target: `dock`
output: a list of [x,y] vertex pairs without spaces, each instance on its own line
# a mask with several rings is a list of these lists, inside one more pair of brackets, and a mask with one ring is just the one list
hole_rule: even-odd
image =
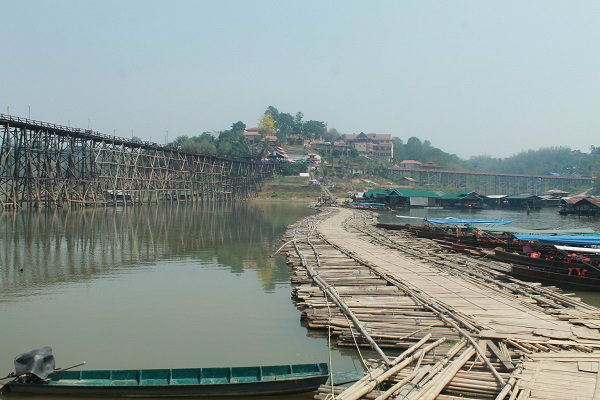
[[416,238],[401,231],[389,231],[375,227],[375,213],[341,208],[328,208],[291,226],[286,234],[288,263],[293,269],[293,294],[309,329],[322,330],[336,346],[356,347],[365,367],[365,376],[354,385],[341,387],[321,386],[315,399],[391,399],[552,399],[567,398],[600,399],[600,310],[556,288],[518,280],[503,273],[502,263],[450,252],[431,240]]

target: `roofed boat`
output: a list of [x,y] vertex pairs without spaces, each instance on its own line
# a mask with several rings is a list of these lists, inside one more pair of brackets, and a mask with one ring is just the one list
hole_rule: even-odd
[[329,369],[326,363],[304,364],[223,368],[142,369],[124,370],[101,370],[61,371],[48,375],[46,380],[34,383],[17,379],[6,384],[4,390],[10,393],[22,393],[55,395],[133,397],[210,397],[266,395],[298,393],[316,390],[319,386],[327,381],[329,374]]

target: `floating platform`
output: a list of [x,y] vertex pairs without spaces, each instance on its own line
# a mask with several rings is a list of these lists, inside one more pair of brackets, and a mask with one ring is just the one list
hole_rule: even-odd
[[[455,253],[426,238],[416,238],[408,232],[384,230],[376,227],[373,212],[336,208],[308,217],[289,228],[286,239],[291,241],[287,253],[289,265],[294,269],[294,295],[308,327],[327,333],[329,328],[334,342],[339,346],[373,350],[364,360],[369,372],[364,379],[349,387],[322,385],[316,398],[324,399],[334,393],[337,399],[408,398],[468,399],[489,398],[503,399],[566,398],[595,398],[600,392],[600,374],[596,368],[600,361],[600,310],[556,288],[519,280],[502,272],[498,262]],[[552,368],[566,372],[576,385],[571,387]]]

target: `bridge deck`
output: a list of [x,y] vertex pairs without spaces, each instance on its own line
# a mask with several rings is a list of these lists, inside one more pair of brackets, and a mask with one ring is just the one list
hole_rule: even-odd
[[[511,384],[512,377],[511,398],[598,398],[600,391],[598,372],[600,355],[600,311],[556,290],[514,280],[503,279],[502,273],[477,265],[466,257],[445,253],[429,240],[409,237],[377,229],[365,219],[365,213],[346,209],[325,212],[305,223],[307,229],[296,236],[298,251],[326,283],[336,290],[341,299],[388,355],[411,346],[428,332],[433,334],[429,341],[451,337],[449,345],[438,349],[451,355],[443,360],[427,354],[421,364],[434,369],[416,381],[423,391],[402,387],[402,381],[419,378],[419,369],[406,367],[387,377],[383,388],[369,388],[366,393],[360,392],[360,384],[344,391],[340,388],[322,387],[317,397],[324,398],[333,390],[343,398],[374,398],[395,383],[401,386],[394,391],[408,398],[451,398],[458,395],[467,398],[496,397],[504,386],[496,382],[491,370],[474,353],[470,345],[452,355],[450,347],[462,334],[438,319],[440,315],[419,308],[419,304],[431,305],[458,323],[470,338],[477,341],[479,348],[504,382]],[[303,285],[297,290],[311,328],[324,328],[331,322],[340,345],[352,345],[352,329],[338,308],[332,315],[324,306],[323,293],[310,282],[309,275],[295,280]],[[315,242],[312,249],[301,242],[304,235]],[[302,267],[295,263],[296,275],[301,276]]]

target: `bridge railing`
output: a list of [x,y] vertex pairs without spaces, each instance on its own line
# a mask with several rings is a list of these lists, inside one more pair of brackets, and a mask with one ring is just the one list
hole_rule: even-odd
[[114,143],[124,144],[131,147],[138,147],[155,150],[166,150],[194,156],[217,158],[235,162],[269,164],[275,164],[279,161],[268,161],[260,160],[260,161],[248,159],[239,159],[212,154],[186,151],[176,146],[164,145],[148,141],[139,141],[113,135],[109,135],[89,129],[75,128],[63,125],[51,123],[19,117],[7,114],[0,113],[0,123],[15,123],[29,127],[44,128],[76,135],[80,137],[96,141],[108,141]]

